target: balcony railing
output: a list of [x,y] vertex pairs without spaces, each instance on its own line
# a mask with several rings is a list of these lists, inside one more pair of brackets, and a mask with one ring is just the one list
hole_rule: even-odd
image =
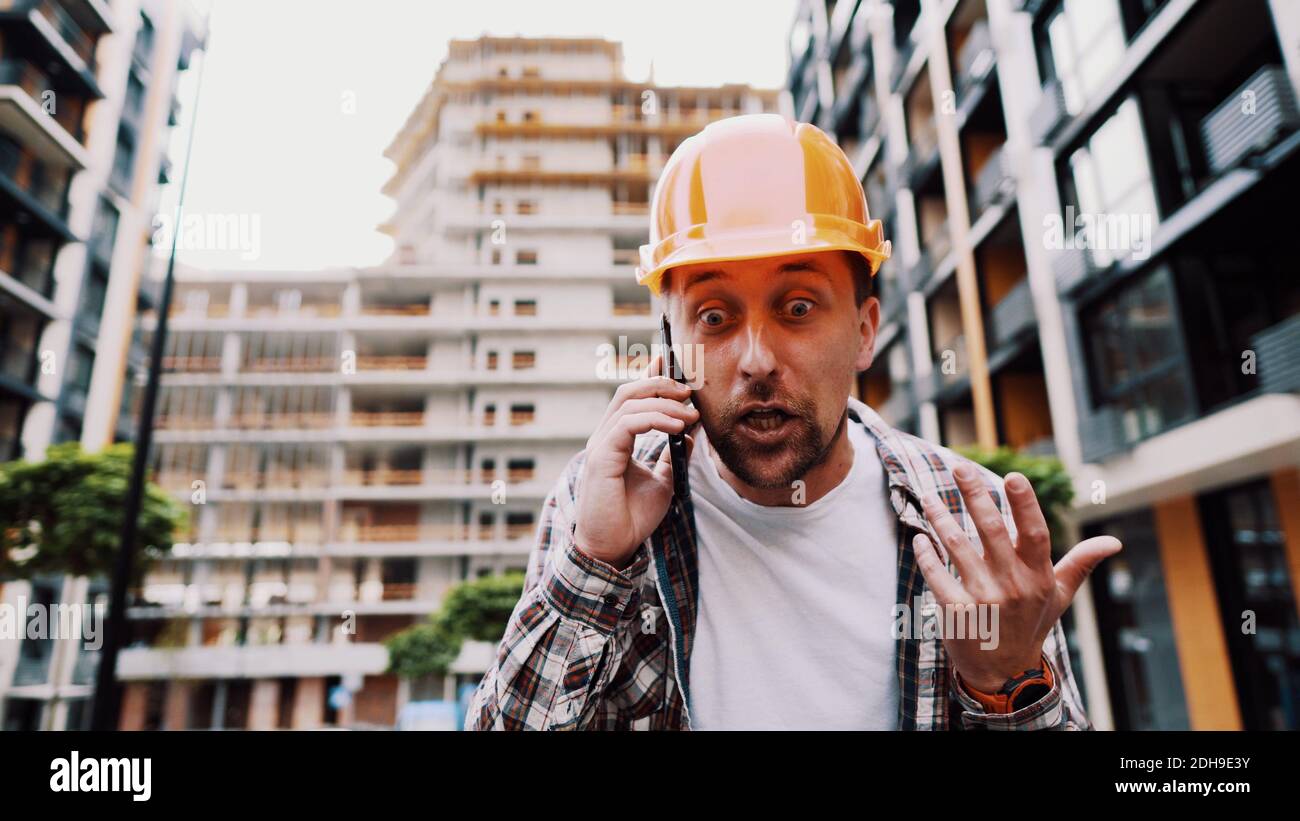
[[[1217,176],[1237,166],[1252,155],[1268,149],[1285,136],[1300,129],[1300,112],[1293,87],[1283,67],[1270,64],[1260,69],[1244,84],[1225,99],[1212,113],[1202,120],[1200,128],[1210,170]],[[1248,99],[1253,107],[1248,111],[1245,103]]]
[[374,305],[362,306],[361,314],[367,316],[426,316],[430,314],[430,307],[428,303],[412,303],[400,305]]
[[987,76],[994,64],[994,55],[989,28],[986,20],[978,20],[971,28],[966,40],[957,55],[957,75],[955,79],[955,91],[958,98],[963,97],[972,88]]
[[424,370],[427,365],[427,357],[422,355],[366,355],[357,357],[356,363],[359,370]]
[[83,136],[80,113],[81,107],[59,98],[51,114],[43,104],[45,91],[53,92],[49,79],[44,73],[26,61],[13,59],[0,60],[0,85],[13,85],[21,88],[56,122],[70,135],[80,143]]
[[93,60],[94,42],[68,14],[65,10],[52,0],[39,0],[28,5],[49,22],[72,49],[86,64],[89,69],[94,70]]
[[332,357],[255,357],[244,361],[243,372],[276,373],[326,372],[334,370],[338,365],[338,361]]
[[989,332],[990,348],[995,348],[1010,342],[1025,329],[1033,327],[1036,321],[1028,278],[1021,281],[994,306],[990,318]]
[[351,425],[359,427],[416,427],[424,424],[424,411],[384,411],[370,412],[354,411],[349,418]]
[[333,424],[335,416],[329,412],[276,413],[254,412],[246,412],[233,415],[228,423],[231,428],[250,430],[261,429],[316,429],[329,427]]
[[1051,263],[1058,292],[1062,294],[1070,294],[1086,280],[1097,272],[1098,268],[1094,263],[1090,253],[1083,249],[1076,248],[1059,250],[1054,253]]
[[1090,463],[1100,462],[1113,455],[1121,452],[1127,448],[1127,444],[1121,411],[1113,406],[1105,406],[1095,412],[1082,415],[1079,421],[1080,438],[1083,460]]
[[968,359],[964,334],[957,334],[937,349],[932,369],[932,375],[936,392],[942,388],[961,379],[968,372]]
[[[344,472],[344,484],[351,486],[405,486],[420,485],[425,483],[425,476],[420,469],[377,468],[368,470],[356,469],[351,469]],[[470,471],[459,471],[467,477]],[[448,480],[452,480],[452,476],[448,475]]]
[[221,368],[221,356],[164,356],[163,361],[164,370],[172,372],[203,373],[219,372]]
[[997,203],[1011,198],[1015,191],[1015,182],[1004,147],[998,147],[985,161],[974,182],[973,195],[975,210],[980,212]]
[[634,265],[638,264],[640,260],[638,250],[634,249],[615,249],[613,252],[613,264],[618,265]]
[[[33,658],[20,654],[13,675],[13,686],[23,686],[45,684],[48,680],[53,648],[53,643],[46,640],[46,645],[40,655]],[[38,639],[32,640],[28,641],[42,641]]]
[[43,207],[61,219],[66,218],[67,203],[65,194],[66,188],[66,176],[50,170],[30,155],[26,155],[10,143],[0,143],[0,173],[11,180],[18,188],[30,195]]
[[1029,124],[1035,143],[1044,144],[1050,142],[1069,119],[1069,112],[1066,104],[1063,85],[1055,78],[1044,85],[1039,100],[1030,116]]
[[634,302],[615,302],[613,306],[613,316],[648,316],[651,312],[651,304],[647,301],[636,301]]
[[155,428],[161,430],[208,430],[214,428],[215,420],[212,415],[190,414],[170,414],[156,416]]
[[1256,352],[1257,366],[1262,390],[1271,393],[1284,393],[1300,391],[1300,357],[1296,356],[1300,348],[1300,313],[1254,336],[1251,340],[1252,349]]

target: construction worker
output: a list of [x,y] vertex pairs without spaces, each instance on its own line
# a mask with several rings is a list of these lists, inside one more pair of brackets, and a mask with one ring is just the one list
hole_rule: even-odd
[[[871,366],[880,314],[873,278],[891,252],[879,220],[871,221],[862,188],[845,154],[819,129],[772,113],[721,119],[682,143],[669,159],[653,196],[649,244],[642,247],[637,280],[663,299],[676,346],[695,348],[687,385],[666,376],[662,350],[652,361],[649,375],[620,386],[586,448],[573,458],[545,502],[521,600],[470,706],[466,729],[1089,729],[1059,619],[1094,565],[1121,548],[1111,536],[1082,541],[1053,566],[1049,533],[1032,488],[1024,475],[998,476],[940,446],[894,429],[850,393],[857,374]],[[668,437],[685,433],[689,483],[674,478]]]

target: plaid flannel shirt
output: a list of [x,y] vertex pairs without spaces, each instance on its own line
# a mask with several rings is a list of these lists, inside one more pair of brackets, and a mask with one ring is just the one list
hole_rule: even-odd
[[[689,666],[697,608],[697,543],[692,506],[674,502],[658,528],[636,551],[630,565],[620,571],[577,550],[574,539],[576,496],[584,452],[572,458],[543,506],[521,598],[511,616],[494,661],[475,691],[465,723],[466,729],[690,729]],[[1090,729],[1069,661],[1063,629],[1058,620],[1045,641],[1044,654],[1052,668],[1055,686],[1037,702],[1009,714],[988,714],[957,686],[942,640],[929,631],[905,630],[897,642],[896,661],[899,695],[898,730],[987,729]],[[950,470],[964,457],[889,426],[867,405],[849,398],[850,424],[863,424],[875,442],[887,475],[889,498],[897,517],[897,603],[913,611],[920,596],[924,618],[936,605],[913,556],[912,538],[919,530],[940,544],[922,511],[919,493],[938,494],[979,550],[983,549]],[[653,466],[667,441],[667,435],[655,431],[638,437],[633,458]],[[999,476],[979,467],[1012,535],[1016,532]]]

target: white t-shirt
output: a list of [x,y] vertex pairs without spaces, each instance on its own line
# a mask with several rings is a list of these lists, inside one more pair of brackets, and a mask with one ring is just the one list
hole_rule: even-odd
[[896,729],[898,692],[892,624],[897,578],[896,516],[889,501],[885,473],[871,435],[851,419],[846,422],[856,459],[844,480],[824,496],[805,506],[767,507],[742,498],[720,475],[703,429],[698,429],[689,469],[699,540],[699,604],[696,634],[690,658],[691,726],[696,729]]

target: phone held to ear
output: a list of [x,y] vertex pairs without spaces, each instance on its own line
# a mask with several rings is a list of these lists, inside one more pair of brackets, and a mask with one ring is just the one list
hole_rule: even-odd
[[[690,494],[685,436],[683,433],[669,433],[668,439],[675,497],[679,502],[687,499]],[[670,324],[666,315],[661,313],[660,329],[661,335],[661,346],[666,375],[680,383],[686,384],[685,377],[672,345]]]

